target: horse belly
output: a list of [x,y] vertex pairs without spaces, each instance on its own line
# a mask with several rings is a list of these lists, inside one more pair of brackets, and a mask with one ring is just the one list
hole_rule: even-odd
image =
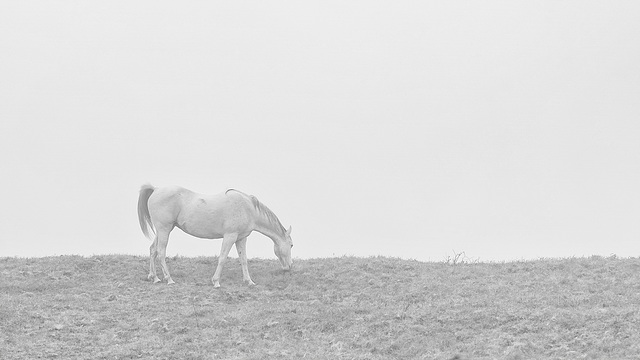
[[222,238],[224,235],[223,223],[220,218],[215,216],[215,214],[199,213],[193,213],[189,215],[191,216],[179,217],[176,225],[184,232],[193,236],[201,238],[212,239]]
[[211,196],[213,197],[199,198],[190,201],[181,211],[177,219],[177,226],[187,233],[197,237],[211,239],[222,238],[225,234],[232,233],[236,233],[240,237],[247,237],[252,230],[251,221],[246,210],[242,205],[231,201],[225,196]]

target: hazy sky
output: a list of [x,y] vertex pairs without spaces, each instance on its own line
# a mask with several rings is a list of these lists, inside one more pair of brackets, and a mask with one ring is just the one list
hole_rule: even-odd
[[[294,257],[304,258],[346,255],[385,255],[439,261],[458,251],[480,261],[599,255],[640,256],[640,1],[318,1],[218,1],[184,2],[144,1],[14,1],[2,3],[0,15],[0,256],[41,256],[59,254],[148,254],[149,241],[141,235],[135,209],[140,184],[179,185],[204,193],[215,193],[233,187],[255,195],[278,215],[284,226],[293,225]],[[174,229],[167,252],[189,256],[218,254],[221,241],[194,239]],[[271,240],[255,232],[249,239],[248,257],[274,258]]]

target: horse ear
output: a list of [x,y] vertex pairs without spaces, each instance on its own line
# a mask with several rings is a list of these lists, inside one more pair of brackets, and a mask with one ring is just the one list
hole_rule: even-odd
[[286,234],[290,236],[291,234],[292,228],[291,225],[287,231],[286,229]]

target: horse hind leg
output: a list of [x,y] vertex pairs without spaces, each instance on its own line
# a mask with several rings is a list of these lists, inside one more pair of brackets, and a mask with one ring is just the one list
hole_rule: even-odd
[[168,242],[169,234],[171,230],[165,231],[158,230],[157,241],[157,256],[159,257],[160,263],[164,278],[168,284],[173,284],[175,283],[171,278],[166,261],[166,250]]
[[150,247],[150,266],[149,271],[148,280],[153,280],[153,283],[157,283],[161,281],[157,276],[156,272],[155,261],[157,257],[158,253],[157,248],[158,239],[157,235],[156,235],[152,244]]

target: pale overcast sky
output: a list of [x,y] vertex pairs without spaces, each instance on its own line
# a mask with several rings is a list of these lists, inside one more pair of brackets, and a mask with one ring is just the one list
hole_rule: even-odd
[[[255,195],[293,229],[294,257],[306,258],[347,255],[382,255],[437,261],[462,250],[469,258],[487,261],[597,255],[640,256],[640,2],[628,1],[215,1],[183,2],[151,1],[14,1],[2,3],[0,14],[0,256],[42,256],[58,254],[148,254],[149,243],[139,229],[136,206],[140,184],[180,185],[201,193],[215,193],[233,187]],[[174,229],[167,252],[189,256],[218,254],[221,241],[194,239]],[[249,238],[248,257],[274,258],[271,240],[256,233]]]

